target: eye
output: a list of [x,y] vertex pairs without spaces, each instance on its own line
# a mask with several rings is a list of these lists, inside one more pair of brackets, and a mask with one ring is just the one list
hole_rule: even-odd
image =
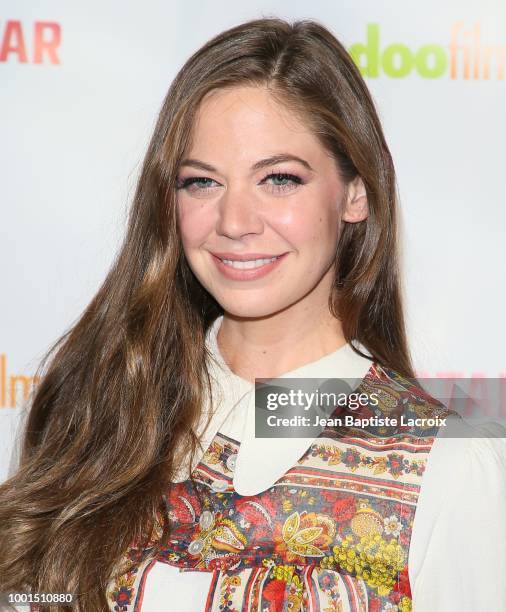
[[[287,173],[271,173],[262,179],[261,183],[269,184],[271,188],[270,191],[274,193],[286,192],[295,189],[297,185],[304,184],[301,178],[295,175]],[[273,183],[268,183],[266,182],[272,179]]]
[[[261,180],[260,184],[268,185],[270,193],[283,193],[296,189],[298,185],[303,184],[303,180],[299,176],[288,173],[270,173]],[[194,195],[205,195],[211,192],[215,186],[219,186],[219,183],[207,177],[189,177],[185,179],[176,179],[176,190],[183,189]]]
[[210,191],[212,187],[212,183],[219,184],[214,180],[207,177],[190,177],[182,180],[178,178],[176,182],[176,190],[185,189],[191,193],[199,192],[200,193],[206,193]]

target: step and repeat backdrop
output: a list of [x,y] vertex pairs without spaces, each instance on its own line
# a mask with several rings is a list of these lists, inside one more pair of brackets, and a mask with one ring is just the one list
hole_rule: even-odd
[[346,47],[363,73],[376,103],[396,166],[401,207],[402,259],[408,332],[418,376],[506,379],[505,331],[506,191],[506,4],[503,0],[406,2],[399,0],[312,1],[276,0],[178,2],[117,0],[80,2],[3,0],[0,6],[0,131],[1,179],[0,255],[2,259],[2,298],[0,304],[0,480],[6,478],[19,417],[35,384],[35,369],[48,347],[75,322],[103,280],[124,235],[127,213],[151,130],[170,82],[187,57],[213,35],[244,20],[273,15],[290,19],[313,18],[327,26]]

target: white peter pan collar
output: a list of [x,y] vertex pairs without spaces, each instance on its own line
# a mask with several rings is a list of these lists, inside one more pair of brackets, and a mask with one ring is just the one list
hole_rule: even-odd
[[[206,345],[211,355],[209,369],[213,383],[215,410],[206,429],[210,406],[208,401],[196,432],[201,439],[203,453],[207,449],[234,407],[249,393],[243,434],[234,468],[233,485],[236,492],[244,496],[255,495],[269,488],[298,461],[313,442],[315,438],[255,438],[255,385],[232,372],[221,355],[217,342],[217,335],[224,316],[220,315],[212,324],[207,332]],[[277,378],[348,378],[354,389],[371,369],[372,361],[356,354],[348,343],[342,347],[310,363],[278,376]],[[370,353],[359,343],[358,347],[365,355]],[[183,473],[177,480],[184,479]]]

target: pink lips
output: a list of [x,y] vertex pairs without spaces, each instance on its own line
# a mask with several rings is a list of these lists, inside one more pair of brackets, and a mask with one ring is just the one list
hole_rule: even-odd
[[[288,253],[285,253],[278,256],[270,254],[251,253],[239,255],[231,253],[212,253],[211,256],[219,272],[229,279],[234,280],[254,280],[262,277],[266,275],[278,266]],[[276,256],[278,258],[273,261],[252,269],[236,269],[224,263],[221,259],[229,259],[237,261],[244,261],[258,259],[268,259]]]

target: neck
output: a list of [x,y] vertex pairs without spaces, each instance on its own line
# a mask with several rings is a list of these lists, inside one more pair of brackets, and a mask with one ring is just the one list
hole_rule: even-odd
[[293,307],[266,317],[252,318],[238,317],[225,312],[217,337],[218,347],[229,368],[237,375],[251,382],[256,378],[269,378],[278,376],[312,362],[340,348],[346,344],[340,321],[333,316],[326,305],[319,310]]

